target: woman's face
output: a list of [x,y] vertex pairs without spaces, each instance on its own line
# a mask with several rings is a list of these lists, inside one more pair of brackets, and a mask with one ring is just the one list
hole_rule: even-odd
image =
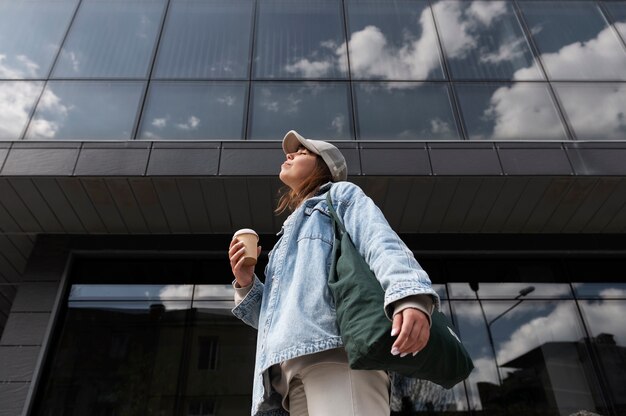
[[301,145],[297,151],[286,155],[286,161],[281,166],[281,170],[279,176],[282,182],[288,186],[293,190],[298,190],[304,180],[312,174],[315,168],[317,155],[316,155]]

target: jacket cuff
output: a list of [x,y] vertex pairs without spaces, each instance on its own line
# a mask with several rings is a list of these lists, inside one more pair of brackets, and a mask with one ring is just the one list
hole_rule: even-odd
[[432,326],[432,320],[431,315],[434,308],[434,304],[430,295],[422,294],[424,295],[415,295],[406,297],[392,303],[391,306],[393,309],[393,318],[397,314],[408,308],[412,308],[417,309],[425,313],[428,318],[429,322],[429,326]]
[[236,306],[240,304],[250,292],[254,286],[254,282],[249,285],[245,287],[237,287],[236,282],[237,284],[236,278],[232,283],[235,292],[234,297],[235,304]]

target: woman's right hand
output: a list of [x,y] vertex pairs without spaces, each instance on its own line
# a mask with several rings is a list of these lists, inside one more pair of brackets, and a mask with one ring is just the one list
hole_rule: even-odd
[[[229,249],[229,256],[231,268],[239,287],[245,287],[253,283],[255,265],[247,266],[243,265],[245,250],[244,244],[235,238],[231,241]],[[261,252],[261,246],[257,246],[257,259]]]

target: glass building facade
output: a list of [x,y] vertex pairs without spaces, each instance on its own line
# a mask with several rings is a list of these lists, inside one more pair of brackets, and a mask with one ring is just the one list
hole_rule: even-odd
[[[626,415],[626,250],[626,0],[0,0],[0,416],[122,415],[233,416],[250,414],[256,332],[232,316],[233,293],[225,249],[234,230],[251,226],[260,232],[265,252],[270,249],[285,216],[274,216],[281,139],[288,130],[337,144],[348,159],[349,177],[371,195],[429,275],[476,366],[468,379],[449,390],[428,382],[392,375],[391,415]],[[257,272],[268,261],[263,253]]]

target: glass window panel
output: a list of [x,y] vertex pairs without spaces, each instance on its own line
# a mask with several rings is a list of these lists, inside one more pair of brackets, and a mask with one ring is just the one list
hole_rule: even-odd
[[[601,367],[604,373],[604,378],[608,387],[606,392],[613,403],[616,415],[626,415],[626,384],[623,377],[626,373],[626,329],[622,317],[626,316],[626,300],[609,300],[610,295],[598,300],[578,301],[592,336],[591,341],[599,359]],[[626,290],[622,289],[622,296],[626,295]]]
[[253,2],[249,0],[214,0],[212,1],[176,1],[171,3],[160,45],[155,72],[157,78],[248,78],[248,66],[250,58],[250,50]]
[[590,298],[613,299],[626,299],[626,283],[573,283],[572,285],[578,298]]
[[349,26],[349,46],[350,68],[353,79],[405,80],[428,80],[444,78],[438,41],[430,7],[426,1],[402,0],[379,1],[375,0],[351,0],[346,2]]
[[247,83],[221,82],[206,83],[196,82],[152,82],[143,114],[139,138],[151,140],[166,139],[176,140],[205,139],[243,139],[243,134],[244,113],[246,105],[246,97]]
[[519,6],[523,12],[540,52],[542,61],[551,80],[626,80],[626,54],[614,31],[608,26],[595,2],[520,2]]
[[542,79],[542,75],[534,59],[527,40],[520,25],[511,2],[499,1],[439,1],[433,7],[439,30],[451,73],[452,78],[478,79],[529,80]]
[[115,82],[49,81],[38,104],[36,111],[26,133],[25,139],[38,140],[72,140],[76,139],[85,140],[130,140],[132,134],[141,96],[144,86],[144,82]]
[[85,0],[80,6],[53,72],[54,78],[113,77],[128,77],[143,78],[147,76],[150,66],[155,43],[161,23],[165,0],[113,0],[109,1]]
[[436,291],[440,298],[440,300],[443,300],[448,298],[446,286],[445,284],[432,284],[432,288]]
[[626,41],[626,2],[603,2],[604,7],[608,10],[612,18],[613,24],[620,34],[623,40]]
[[[569,284],[553,283],[534,283],[530,282],[520,283],[481,283],[472,283],[478,287],[478,294],[481,299],[514,299],[518,297],[528,299],[537,299],[556,298],[569,299],[573,298]],[[476,299],[476,295],[470,284],[466,283],[449,283],[448,288],[451,299]]]
[[18,79],[47,78],[49,71],[77,4],[77,0],[58,0],[52,1],[24,0],[20,1],[0,0],[0,79]]
[[192,296],[193,285],[132,285],[134,284],[120,285],[76,284],[71,287],[69,297],[70,301],[89,300],[144,300],[142,299],[153,300],[165,299],[170,300],[191,300]]
[[352,125],[349,109],[349,95],[347,83],[324,82],[325,83],[305,82],[274,83],[258,82],[253,85],[252,95],[251,120],[249,138],[264,140],[281,140],[286,132],[297,126],[298,132],[311,139],[334,140],[342,140],[353,139]]
[[[518,304],[512,301],[456,301],[451,305],[458,324],[461,338],[468,349],[476,367],[468,379],[470,407],[488,414],[570,414],[583,410],[605,414],[606,406],[599,392],[597,379],[585,343],[585,334],[574,302],[569,300],[553,301],[528,300]],[[493,320],[505,311],[504,316],[495,321]]]
[[626,99],[626,83],[599,83],[595,84],[587,83],[567,84],[555,83],[554,88],[568,120],[573,129],[577,139],[586,140],[610,140],[614,139],[619,140],[626,139]]
[[[390,375],[392,385],[391,389],[392,391],[390,403],[392,412],[390,416],[396,416],[430,414],[438,413],[445,414],[467,414],[468,409],[464,383],[459,383],[449,390],[431,382],[407,377],[392,372]],[[442,312],[449,318],[451,317],[450,310],[448,302],[443,301],[441,305]],[[433,289],[436,286],[445,286],[443,285],[433,285]]]
[[234,289],[231,284],[225,285],[221,285],[213,284],[211,285],[196,285],[194,291],[194,301],[203,300],[234,300]]
[[386,83],[369,83],[361,82],[354,84],[359,132],[358,138],[362,140],[433,140],[440,139],[459,140],[460,137],[453,114],[447,85],[400,82]]
[[19,140],[27,123],[36,100],[39,96],[43,87],[43,82],[31,81],[9,81],[5,82],[0,82],[0,140]]
[[265,0],[258,2],[257,34],[255,42],[254,77],[261,78],[310,79],[347,78],[347,64],[341,2],[333,0]]
[[455,86],[469,140],[567,140],[566,132],[549,92],[547,84],[531,83],[516,83],[495,85],[459,84]]

